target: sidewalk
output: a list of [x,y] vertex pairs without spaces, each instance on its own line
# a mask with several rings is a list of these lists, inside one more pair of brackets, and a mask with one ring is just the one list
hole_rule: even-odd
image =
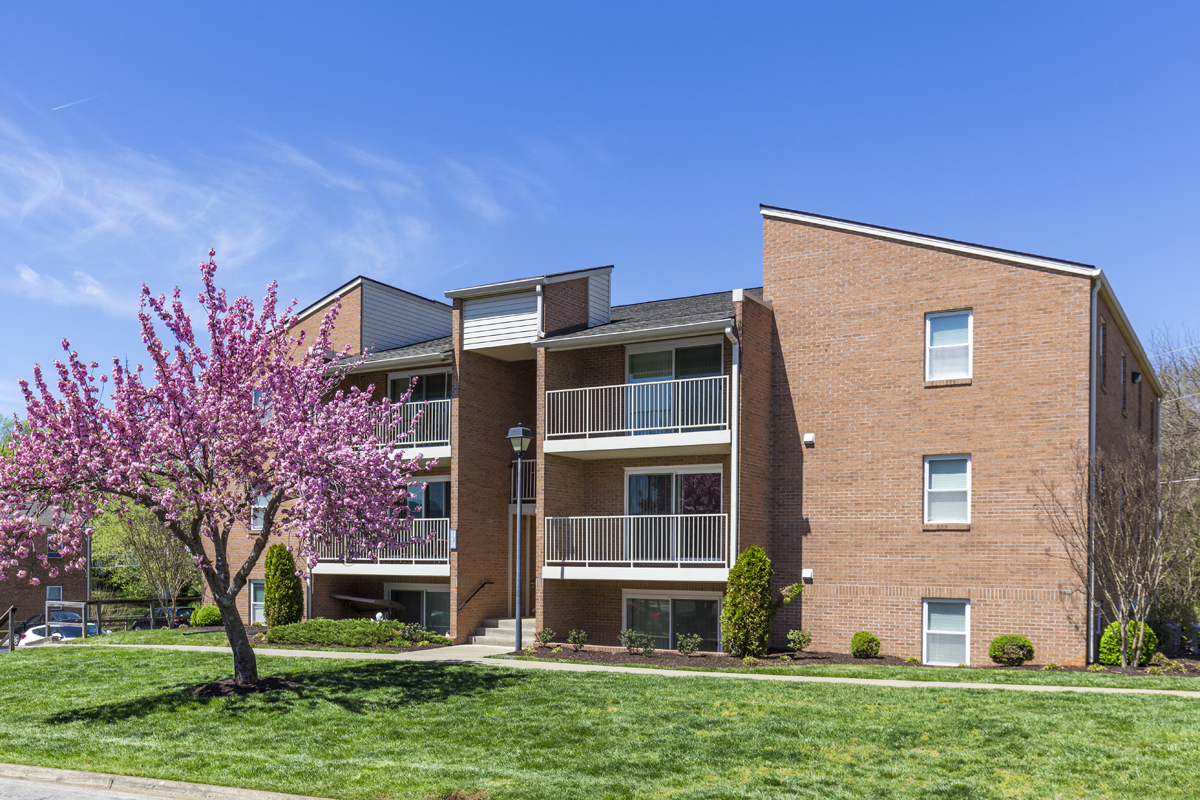
[[23,765],[0,763],[0,796],[9,800],[142,800],[147,797],[216,800],[322,800],[298,795],[185,782]]
[[[255,648],[255,654],[267,656],[371,660],[435,662],[511,668],[574,672],[607,672],[673,678],[700,677],[802,683],[826,683],[898,688],[972,689],[1030,692],[1161,695],[1200,699],[1200,690],[1180,690],[1049,685],[954,682],[862,678],[692,671],[619,666],[498,659],[487,657],[509,652],[509,648],[478,645],[459,645],[404,653],[371,653]],[[107,645],[98,643],[90,646],[119,647],[225,653],[230,653],[229,648],[213,646],[168,645]]]

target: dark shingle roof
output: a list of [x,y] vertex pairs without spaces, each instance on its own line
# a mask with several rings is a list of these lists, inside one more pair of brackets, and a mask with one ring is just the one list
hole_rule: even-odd
[[578,331],[547,337],[542,341],[558,341],[570,339],[580,339],[597,335],[640,331],[685,324],[732,319],[735,315],[730,291],[611,307],[611,322]]
[[377,361],[381,361],[404,357],[438,354],[453,349],[453,344],[451,335],[401,347],[377,351],[370,354],[365,361],[366,364]]

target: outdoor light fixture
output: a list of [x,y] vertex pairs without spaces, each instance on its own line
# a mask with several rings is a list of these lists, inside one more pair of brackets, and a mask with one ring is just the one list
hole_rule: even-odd
[[533,432],[521,424],[510,429],[507,437],[517,457],[516,476],[516,506],[515,591],[516,620],[515,631],[515,649],[519,652],[522,648],[522,634],[523,622],[521,598],[522,527],[523,529],[522,506],[523,488],[522,484],[523,472],[522,466],[523,456],[527,451],[533,438]]
[[1142,376],[1141,372],[1135,371],[1131,373],[1131,377],[1132,383],[1137,384],[1141,382]]

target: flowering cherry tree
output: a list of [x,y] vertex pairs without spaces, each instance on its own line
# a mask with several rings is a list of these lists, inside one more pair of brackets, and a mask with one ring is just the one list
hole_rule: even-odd
[[[244,295],[231,302],[215,284],[215,251],[209,251],[199,302],[206,315],[206,337],[198,337],[176,287],[170,300],[143,287],[139,319],[153,377],[114,358],[109,374],[101,374],[97,362],[86,363],[64,339],[65,361],[56,361],[53,389],[38,365],[32,385],[22,381],[28,419],[12,436],[12,455],[0,460],[0,578],[29,579],[28,564],[35,558],[53,576],[56,570],[34,546],[47,532],[28,512],[32,505],[53,509],[51,545],[62,553],[64,569],[82,568],[89,521],[104,509],[147,508],[190,553],[221,613],[234,655],[235,680],[241,684],[257,682],[256,662],[235,600],[270,540],[285,538],[297,547],[302,565],[313,567],[322,544],[338,539],[347,559],[369,557],[380,548],[402,547],[413,541],[407,502],[417,464],[394,459],[378,440],[370,394],[355,389],[340,391],[338,383],[355,362],[347,350],[332,357],[331,338],[339,307],[333,305],[314,336],[294,335],[294,303],[278,314],[276,285],[272,282],[259,309]],[[230,562],[230,543],[240,536],[250,540],[250,552],[241,563]]]

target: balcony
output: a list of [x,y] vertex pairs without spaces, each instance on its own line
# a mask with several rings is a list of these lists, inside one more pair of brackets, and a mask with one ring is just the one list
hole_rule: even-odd
[[546,391],[546,452],[584,459],[647,455],[666,447],[672,448],[672,453],[729,453],[731,444],[729,376],[657,381],[588,388]]
[[348,562],[344,561],[347,552],[346,539],[336,539],[321,546],[319,550],[319,563],[314,569],[314,574],[364,574],[449,576],[449,518],[412,519],[411,537],[418,541],[403,547],[381,549],[376,553],[378,561],[360,557]]
[[[521,484],[522,504],[536,504],[536,462],[532,460],[523,460],[522,465],[522,480]],[[517,499],[517,478],[516,461],[510,465],[510,505],[515,506]],[[532,505],[523,508],[523,513],[534,513],[535,509]]]
[[642,579],[696,581],[722,581],[728,577],[729,519],[727,514],[689,514],[586,517],[546,517],[545,522],[545,561],[542,577],[549,579]]
[[[417,452],[427,458],[450,458],[451,400],[446,399],[387,406],[386,410],[381,407],[376,410],[375,433],[383,445],[403,451],[402,457],[416,456]],[[413,429],[414,418],[417,423]]]

